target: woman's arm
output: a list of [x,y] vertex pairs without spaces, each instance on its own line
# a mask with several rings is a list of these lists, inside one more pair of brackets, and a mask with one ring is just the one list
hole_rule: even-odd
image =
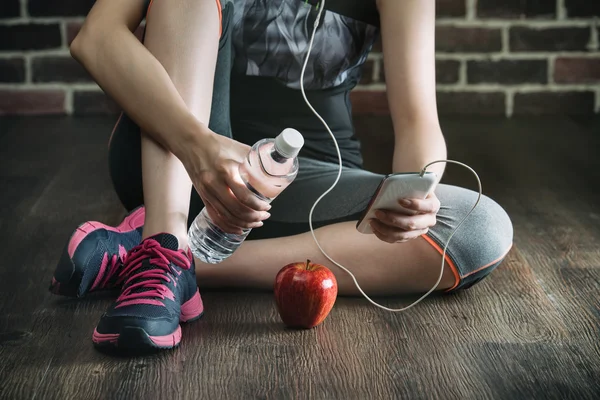
[[155,1],[148,13],[146,35],[148,48],[138,41],[133,33],[143,17],[145,0],[98,0],[89,14],[81,31],[71,45],[72,55],[81,63],[97,82],[141,128],[143,134],[153,139],[181,161],[200,196],[222,228],[237,231],[265,219],[268,214],[257,212],[269,209],[270,205],[254,196],[239,176],[238,167],[250,150],[249,146],[212,132],[208,128],[216,63],[220,36],[220,20],[217,0],[179,0]]
[[[435,0],[377,0],[380,15],[387,93],[395,134],[395,145],[393,161],[393,172],[411,172],[420,171],[429,162],[446,158],[446,147],[437,116],[435,68]],[[393,212],[378,212],[371,225],[376,236],[383,241],[391,243],[402,242],[416,238],[426,233],[431,226],[435,225],[440,203],[433,191],[426,199],[406,199],[411,201],[407,204],[402,203],[402,199],[398,199],[404,207],[409,209],[411,213]],[[436,172],[440,180],[445,168],[444,163],[438,163],[428,167],[428,171]]]
[[[203,136],[209,136],[208,126],[208,116],[195,115],[194,102],[210,101],[212,96],[212,88],[196,94],[194,99],[188,96],[186,103],[163,66],[132,33],[138,26],[144,16],[146,0],[98,0],[90,12],[80,32],[71,44],[71,55],[81,63],[105,92],[111,96],[140,127],[143,131],[180,158],[189,146],[189,142],[201,140]],[[202,61],[196,64],[194,73],[214,75],[219,39],[219,18],[216,0],[197,0],[204,1],[206,10],[196,23],[197,29],[189,35],[199,35],[200,39],[214,43],[211,53],[204,54]]]
[[[435,55],[435,0],[378,0],[377,5],[380,13],[384,63],[388,100],[395,133],[395,147],[393,163],[393,172],[420,171],[428,162],[446,158],[446,146],[438,120],[436,101]],[[445,163],[437,163],[427,169],[436,172],[440,178],[444,170]]]

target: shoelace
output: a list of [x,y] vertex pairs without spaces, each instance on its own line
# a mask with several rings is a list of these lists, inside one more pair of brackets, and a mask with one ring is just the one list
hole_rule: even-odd
[[[117,299],[117,303],[129,302],[131,301],[155,305],[165,305],[155,300],[168,298],[174,301],[174,296],[171,290],[164,284],[172,281],[168,273],[180,275],[180,271],[174,270],[171,265],[171,263],[181,268],[186,270],[191,267],[191,262],[181,251],[168,249],[163,247],[154,239],[147,239],[139,245],[132,249],[125,259],[123,267],[119,273],[119,280],[126,278],[123,291]],[[149,263],[152,269],[136,272],[142,267],[143,262],[143,261],[150,257]]]
[[113,287],[119,283],[119,279],[117,277],[118,265],[125,262],[126,250],[121,246],[119,246],[119,254],[114,254],[109,259],[108,253],[105,253],[98,274],[91,287],[90,291],[97,289],[108,289]]

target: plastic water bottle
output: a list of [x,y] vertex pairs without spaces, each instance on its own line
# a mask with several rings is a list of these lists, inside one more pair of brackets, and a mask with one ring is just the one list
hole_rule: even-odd
[[[297,177],[298,167],[297,156],[304,143],[302,135],[294,129],[286,128],[274,139],[270,138],[261,140],[254,144],[239,171],[242,179],[248,188],[260,199],[270,203]],[[207,263],[216,264],[221,262],[231,255],[242,243],[252,229],[244,229],[242,234],[233,234],[224,232],[212,221],[205,207],[195,219],[188,232],[189,244],[193,254],[200,260]]]

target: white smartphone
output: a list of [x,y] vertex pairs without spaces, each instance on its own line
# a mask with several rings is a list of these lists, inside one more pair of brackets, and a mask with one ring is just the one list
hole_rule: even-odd
[[373,234],[369,221],[375,217],[375,210],[382,210],[401,211],[406,210],[398,201],[403,198],[419,198],[423,199],[427,197],[433,189],[437,181],[437,175],[432,172],[427,172],[421,176],[419,171],[412,173],[398,173],[387,175],[383,179],[357,223],[356,227],[359,232],[366,234]]

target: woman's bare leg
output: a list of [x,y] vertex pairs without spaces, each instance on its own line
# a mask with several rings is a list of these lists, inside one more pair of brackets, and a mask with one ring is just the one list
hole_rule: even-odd
[[[219,38],[219,14],[216,1],[196,1],[192,2],[172,1],[154,1],[148,16],[145,44],[148,49],[163,65],[187,106],[198,120],[208,125],[210,115],[213,85]],[[181,248],[187,247],[187,222],[192,184],[182,163],[172,154],[147,135],[142,132],[142,166],[144,199],[146,215],[143,237],[147,237],[160,232],[168,232],[177,236]]]
[[[403,243],[389,244],[378,239],[373,235],[366,235],[356,232],[355,222],[344,222],[320,228],[315,231],[316,236],[324,250],[335,260],[353,272],[364,291],[370,295],[382,295],[426,292],[433,286],[439,275],[441,264],[441,255],[423,239],[419,238]],[[328,266],[337,277],[340,295],[355,295],[359,293],[349,275],[331,262],[322,254],[315,243],[311,233],[306,233],[280,238],[247,241],[229,258],[220,264],[212,265],[195,260],[199,287],[243,287],[265,289],[272,289],[276,274],[285,265],[292,262],[301,262],[307,259]],[[451,270],[446,265],[438,290],[447,289],[454,285],[455,279]]]

